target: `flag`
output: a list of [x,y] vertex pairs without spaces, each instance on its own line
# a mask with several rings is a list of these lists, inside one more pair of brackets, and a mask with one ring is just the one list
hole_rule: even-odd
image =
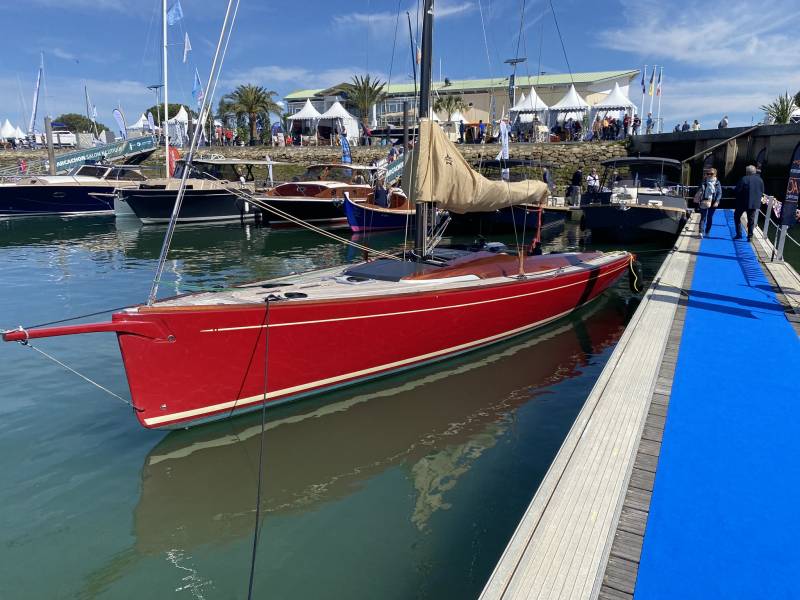
[[198,71],[195,68],[195,74],[193,86],[192,91],[192,96],[195,100],[198,108],[202,105],[204,97],[204,92]]
[[654,92],[654,84],[656,67],[654,67],[651,76],[649,84],[648,93],[649,96],[653,96]]
[[656,96],[660,96],[662,91],[662,90],[663,68],[664,67],[662,67],[660,72],[656,89]]
[[155,125],[154,118],[151,111],[147,113],[147,118],[148,126],[150,131],[153,132],[155,131]]
[[645,81],[647,69],[647,65],[645,65],[644,69],[642,72],[641,82],[642,94],[644,95],[646,92],[646,86]]
[[167,19],[168,25],[172,26],[179,21],[183,19],[183,13],[181,5],[180,0],[176,0],[176,2],[172,6],[167,13]]
[[127,128],[124,116],[120,109],[114,109],[113,114],[115,120],[119,128],[121,135],[122,139],[127,139]]
[[188,34],[186,31],[184,41],[184,46],[183,61],[184,65],[187,62],[188,54],[192,49],[192,48]]

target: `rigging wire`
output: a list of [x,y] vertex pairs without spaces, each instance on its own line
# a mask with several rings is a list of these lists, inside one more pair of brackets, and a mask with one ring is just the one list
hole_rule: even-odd
[[271,305],[267,296],[263,329],[265,338],[264,343],[264,396],[261,408],[261,427],[259,445],[259,452],[257,486],[255,518],[248,590],[248,600],[252,600],[254,584],[255,568],[260,530],[263,478],[264,452],[264,443],[266,424],[266,415],[268,379],[268,359],[269,353],[268,349],[269,333],[269,309]]
[[[187,178],[191,169],[193,156],[199,142],[201,128],[197,127],[194,132],[188,152],[172,215],[165,237],[155,275],[148,298],[148,305],[152,305],[155,300],[167,257],[185,192]],[[229,0],[211,67],[211,72],[199,113],[199,121],[203,122],[207,110],[211,103],[210,91],[216,87],[212,87],[212,82],[218,80],[224,61],[227,44],[224,45],[225,51],[222,50],[226,35],[230,38],[234,24],[240,0]],[[231,19],[231,9],[235,1],[236,8]]]
[[563,37],[561,33],[556,13],[553,6],[552,0],[548,0],[554,20],[562,49],[570,77],[570,81],[574,86],[574,81],[571,67],[568,58],[565,46]]

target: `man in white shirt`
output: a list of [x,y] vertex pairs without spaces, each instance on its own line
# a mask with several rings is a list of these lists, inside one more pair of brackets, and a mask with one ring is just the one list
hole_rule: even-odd
[[592,169],[591,173],[586,179],[588,191],[591,192],[600,192],[600,181],[596,169]]

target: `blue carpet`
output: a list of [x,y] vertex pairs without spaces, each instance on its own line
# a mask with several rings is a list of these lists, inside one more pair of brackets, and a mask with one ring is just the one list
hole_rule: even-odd
[[800,341],[786,318],[748,242],[734,240],[732,211],[717,211],[710,237],[702,240],[692,284],[645,538],[635,594],[636,600],[665,599],[800,598],[800,391],[797,362],[800,357]]

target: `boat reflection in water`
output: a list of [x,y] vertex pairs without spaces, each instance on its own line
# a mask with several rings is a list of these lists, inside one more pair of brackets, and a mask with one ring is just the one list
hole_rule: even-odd
[[[575,407],[565,416],[559,413],[563,398],[551,395],[550,387],[578,376],[591,359],[617,341],[624,326],[624,304],[619,297],[602,298],[568,319],[506,343],[406,375],[396,375],[360,388],[361,394],[342,392],[327,394],[324,403],[307,401],[294,406],[272,408],[267,414],[262,512],[266,515],[263,545],[301,545],[301,540],[277,540],[269,531],[271,517],[312,513],[323,505],[358,492],[372,479],[394,467],[401,467],[413,485],[410,520],[419,532],[427,529],[432,515],[449,507],[448,494],[486,449],[493,447],[512,425],[517,409],[531,401],[544,404],[540,431],[526,432],[553,436],[542,457],[542,475],[584,399],[571,399]],[[258,414],[166,436],[148,455],[143,466],[141,498],[135,510],[136,552],[143,554],[160,554],[179,548],[188,553],[205,544],[222,544],[252,535],[261,418]],[[343,524],[328,523],[328,537]],[[563,421],[555,429],[552,420]]]

